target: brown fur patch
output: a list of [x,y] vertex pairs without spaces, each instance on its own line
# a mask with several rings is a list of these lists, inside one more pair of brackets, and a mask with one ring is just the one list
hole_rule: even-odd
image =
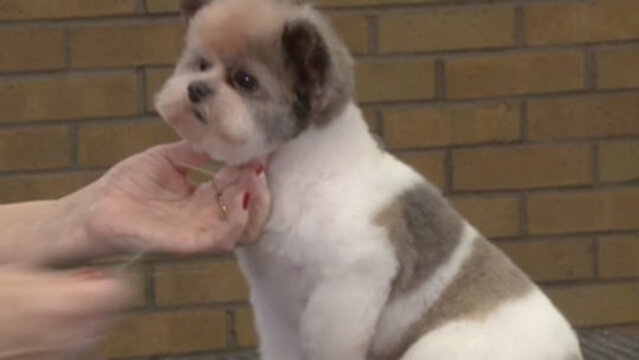
[[475,241],[473,251],[461,269],[458,275],[434,305],[425,315],[418,326],[423,334],[447,322],[457,319],[474,319],[481,320],[506,301],[522,297],[527,294],[534,288],[529,278],[508,259],[500,250],[480,236]]
[[460,270],[457,276],[435,303],[403,336],[404,341],[391,358],[398,358],[423,335],[449,322],[464,319],[480,321],[494,311],[501,305],[507,302],[524,296],[535,288],[529,278],[520,270],[502,253],[493,245],[483,238],[479,237],[475,241],[473,251]]

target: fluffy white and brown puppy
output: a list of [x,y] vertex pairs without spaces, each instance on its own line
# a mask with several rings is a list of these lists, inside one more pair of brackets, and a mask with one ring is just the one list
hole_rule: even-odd
[[157,109],[179,134],[216,159],[237,165],[270,154],[268,177],[273,193],[273,210],[260,244],[237,251],[240,263],[249,282],[259,335],[262,360],[349,360],[382,359],[433,360],[581,360],[579,345],[570,326],[541,291],[508,259],[463,219],[428,181],[376,145],[353,98],[353,62],[345,46],[316,9],[274,0],[183,0],[183,9],[190,18],[186,48],[174,74],[157,97]]

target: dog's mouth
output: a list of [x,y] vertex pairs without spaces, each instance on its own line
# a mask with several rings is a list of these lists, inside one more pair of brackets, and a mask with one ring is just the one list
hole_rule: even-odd
[[205,117],[201,110],[198,109],[194,107],[190,109],[191,110],[194,116],[199,122],[203,124],[207,124],[208,122]]

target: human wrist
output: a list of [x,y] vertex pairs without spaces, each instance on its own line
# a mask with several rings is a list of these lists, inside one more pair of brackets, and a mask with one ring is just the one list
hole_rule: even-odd
[[110,255],[116,252],[114,248],[109,241],[109,235],[104,229],[108,227],[101,224],[98,208],[100,201],[100,183],[94,183],[82,189],[61,199],[57,200],[55,205],[59,214],[64,214],[64,220],[61,239],[66,242],[60,250],[63,254],[75,259],[104,256]]

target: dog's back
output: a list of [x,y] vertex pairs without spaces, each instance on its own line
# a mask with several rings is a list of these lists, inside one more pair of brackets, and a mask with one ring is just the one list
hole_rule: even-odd
[[387,228],[401,265],[388,301],[381,314],[371,348],[371,357],[375,359],[396,359],[405,353],[404,359],[476,359],[497,360],[516,359],[520,360],[547,359],[575,360],[581,358],[576,338],[565,320],[533,282],[500,251],[483,237],[456,212],[431,185],[425,183],[408,191],[379,216],[378,222]]

